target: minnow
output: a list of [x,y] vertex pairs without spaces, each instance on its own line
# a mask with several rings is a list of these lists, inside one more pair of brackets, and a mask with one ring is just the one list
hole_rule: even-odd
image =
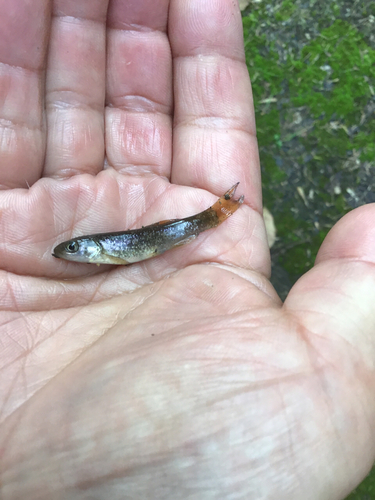
[[229,217],[240,207],[244,200],[244,195],[237,200],[232,199],[239,183],[236,183],[213,205],[204,211],[192,216],[180,219],[162,221],[140,228],[126,231],[94,234],[78,237],[61,243],[54,248],[52,255],[57,258],[83,263],[108,264],[125,265],[145,260],[161,254],[170,249],[190,243],[202,232],[216,227]]

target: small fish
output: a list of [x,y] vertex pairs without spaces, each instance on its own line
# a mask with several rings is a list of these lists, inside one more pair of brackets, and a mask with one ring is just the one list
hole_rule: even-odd
[[240,207],[244,200],[244,195],[234,201],[233,196],[239,183],[235,183],[212,207],[196,215],[180,219],[162,221],[142,228],[119,232],[103,233],[78,237],[64,242],[55,247],[52,255],[57,258],[83,263],[108,264],[125,265],[145,260],[161,254],[170,249],[190,243],[202,232],[217,226],[229,217]]

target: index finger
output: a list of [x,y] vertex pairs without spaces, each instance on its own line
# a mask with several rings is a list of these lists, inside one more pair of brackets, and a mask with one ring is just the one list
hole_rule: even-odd
[[202,2],[201,0],[173,0],[170,5],[169,26],[169,34],[174,64],[174,93],[175,97],[173,151],[172,183],[200,187],[219,194],[234,182],[241,181],[241,193],[245,193],[245,201],[258,211],[261,212],[261,189],[259,160],[255,129],[255,121],[250,81],[245,61],[241,16],[237,0],[215,0]]

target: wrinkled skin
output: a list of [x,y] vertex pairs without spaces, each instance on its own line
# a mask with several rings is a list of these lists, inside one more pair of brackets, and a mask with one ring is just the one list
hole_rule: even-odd
[[[250,85],[244,59],[240,14],[235,0],[53,0],[0,0],[0,107],[1,121],[0,203],[1,461],[1,500],[102,499],[223,499],[340,500],[366,475],[374,459],[375,385],[375,223],[375,206],[362,207],[345,216],[331,231],[320,250],[315,267],[297,282],[283,305],[268,281],[270,263],[261,211],[260,174]],[[130,268],[67,263],[50,256],[55,244],[81,234],[138,227],[164,219],[185,217],[205,209],[236,181],[246,203],[225,224],[201,235],[195,242]]]

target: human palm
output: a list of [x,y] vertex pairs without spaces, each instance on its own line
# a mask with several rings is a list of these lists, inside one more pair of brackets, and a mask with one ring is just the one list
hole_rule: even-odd
[[[262,498],[331,500],[342,498],[363,477],[374,459],[374,257],[375,253],[374,206],[364,207],[345,217],[327,237],[314,268],[295,285],[283,306],[269,282],[269,255],[261,213],[259,170],[250,87],[243,55],[240,17],[236,3],[228,0],[213,2],[172,0],[159,2],[115,0],[109,2],[19,1],[0,3],[0,80],[2,143],[0,210],[1,308],[1,479],[3,499],[107,498],[118,499]],[[164,219],[185,217],[205,209],[237,181],[246,203],[219,228],[203,233],[192,243],[145,262],[126,267],[97,266],[71,263],[52,258],[54,245],[77,235],[138,227]]]

